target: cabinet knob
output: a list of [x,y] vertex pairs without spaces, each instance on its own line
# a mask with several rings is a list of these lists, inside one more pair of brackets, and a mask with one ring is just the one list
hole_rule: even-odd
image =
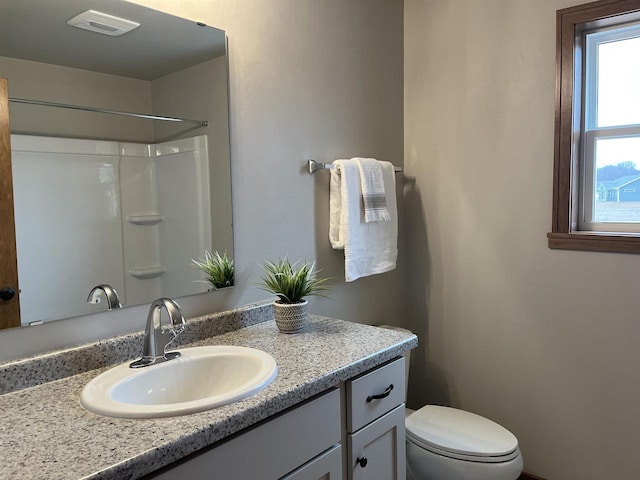
[[364,468],[366,467],[368,463],[368,459],[367,458],[363,456],[364,457],[359,457],[356,459],[356,463],[361,467]]
[[379,394],[372,395],[367,397],[366,400],[367,403],[371,402],[372,400],[376,400],[385,398],[389,396],[391,392],[394,388],[394,384],[390,384],[385,390],[385,391]]
[[0,288],[0,299],[4,301],[8,301],[10,300],[14,297],[15,293],[14,289],[10,287],[2,287],[4,288]]

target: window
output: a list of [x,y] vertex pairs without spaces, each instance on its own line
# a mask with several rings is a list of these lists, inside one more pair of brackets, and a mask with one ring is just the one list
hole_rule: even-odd
[[640,0],[603,0],[557,11],[557,72],[553,223],[548,239],[550,248],[640,253],[640,193],[635,192],[640,185]]

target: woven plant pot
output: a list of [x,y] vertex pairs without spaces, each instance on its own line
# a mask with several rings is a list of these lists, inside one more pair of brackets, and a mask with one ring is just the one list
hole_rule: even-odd
[[276,324],[279,330],[284,333],[298,333],[306,326],[308,315],[307,310],[308,300],[301,301],[303,302],[292,304],[285,304],[274,302],[274,311]]

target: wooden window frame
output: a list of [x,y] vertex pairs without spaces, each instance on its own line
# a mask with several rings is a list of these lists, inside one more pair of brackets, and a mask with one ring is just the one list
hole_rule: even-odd
[[582,32],[588,29],[604,27],[620,23],[621,15],[625,15],[624,21],[640,20],[640,0],[601,0],[557,11],[556,58],[555,138],[552,231],[547,234],[549,248],[556,249],[626,253],[640,253],[640,233],[614,233],[581,231],[577,230],[577,219],[580,171],[579,166],[579,154],[581,130],[581,110],[580,102],[575,100],[582,94],[581,78],[575,73],[581,70],[581,55],[577,54],[582,50]]

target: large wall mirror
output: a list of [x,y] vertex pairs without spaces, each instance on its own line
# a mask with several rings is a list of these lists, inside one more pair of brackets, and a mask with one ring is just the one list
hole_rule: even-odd
[[0,327],[25,326],[105,311],[106,301],[96,304],[86,301],[92,288],[106,283],[116,290],[124,307],[147,303],[164,296],[174,298],[206,292],[212,288],[192,261],[214,251],[233,256],[228,107],[228,67],[225,31],[119,0],[10,0],[0,5],[0,77],[8,79],[10,135],[11,161],[19,294],[12,301],[19,302],[19,320],[0,309]]

